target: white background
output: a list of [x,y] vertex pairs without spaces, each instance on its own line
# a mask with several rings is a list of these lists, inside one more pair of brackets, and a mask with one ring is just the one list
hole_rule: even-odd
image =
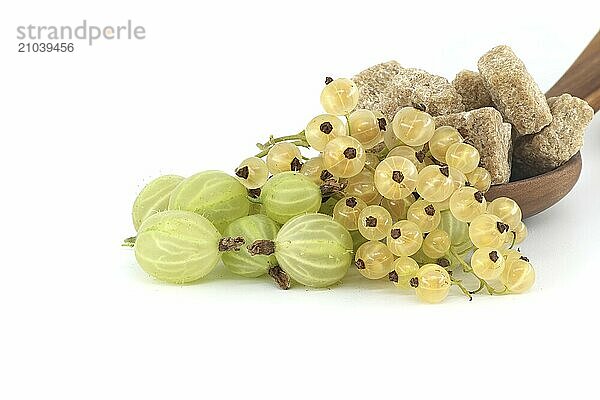
[[[232,170],[241,159],[255,152],[254,143],[271,135],[295,133],[320,111],[319,95],[325,76],[346,77],[372,64],[396,58],[402,65],[420,67],[451,79],[462,68],[474,69],[479,55],[499,43],[511,44],[546,91],[598,31],[598,2],[574,2],[529,6],[527,1],[465,4],[453,1],[440,8],[432,2],[226,2],[161,2],[106,0],[92,4],[75,1],[3,2],[0,8],[0,160],[2,188],[0,303],[0,398],[316,398],[453,397],[520,398],[547,395],[589,398],[597,391],[599,226],[600,121],[597,117],[587,133],[582,177],[573,191],[557,206],[527,221],[531,235],[522,247],[537,268],[538,282],[528,295],[497,297],[479,296],[469,303],[455,291],[442,306],[426,306],[384,282],[365,282],[353,270],[343,284],[328,290],[278,290],[266,279],[240,280],[220,268],[200,283],[181,287],[161,284],[149,278],[136,266],[132,251],[119,247],[121,239],[133,233],[129,209],[138,191],[152,178],[165,173],[188,175],[206,169]],[[79,25],[84,18],[95,25],[119,25],[130,19],[147,29],[144,41],[98,41],[91,47],[80,41],[72,54],[17,54],[17,25]]]

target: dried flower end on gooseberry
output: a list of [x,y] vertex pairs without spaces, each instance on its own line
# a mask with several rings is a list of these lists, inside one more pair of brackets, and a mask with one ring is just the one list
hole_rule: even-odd
[[266,274],[271,267],[277,265],[276,257],[272,254],[253,256],[249,249],[256,240],[273,241],[280,227],[272,220],[266,216],[261,214],[256,214],[241,218],[228,225],[224,232],[224,236],[232,238],[240,237],[244,239],[244,245],[240,246],[239,251],[227,252],[222,254],[222,259],[225,266],[234,274],[249,277],[257,277]]

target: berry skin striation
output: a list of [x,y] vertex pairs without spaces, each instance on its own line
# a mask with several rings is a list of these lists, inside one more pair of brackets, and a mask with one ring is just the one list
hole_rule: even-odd
[[188,211],[165,211],[153,215],[144,221],[140,227],[134,248],[137,261],[144,271],[159,280],[172,283],[181,284],[196,281],[211,272],[217,264],[220,258],[218,243],[221,237],[220,233],[210,221],[201,215]]
[[221,231],[231,222],[241,217],[248,215],[250,206],[247,196],[247,190],[237,179],[220,171],[205,171],[184,179],[173,191],[170,197],[168,210],[182,210],[191,211],[204,216],[210,221]]
[[327,287],[341,280],[345,275],[352,260],[353,242],[349,232],[340,224],[328,216],[321,214],[307,214],[295,217],[282,226],[275,239],[275,256],[281,268],[295,281],[306,286],[315,287]]
[[167,210],[171,194],[177,185],[183,181],[183,177],[176,175],[164,175],[153,180],[144,187],[137,197],[133,205],[132,212],[132,217],[134,228],[137,231],[142,223],[150,216],[158,212]]
[[288,171],[277,174],[267,181],[263,187],[261,193],[260,200],[268,217],[281,224],[285,223],[297,215],[316,212],[320,209],[322,198],[320,188],[312,181],[301,173]]

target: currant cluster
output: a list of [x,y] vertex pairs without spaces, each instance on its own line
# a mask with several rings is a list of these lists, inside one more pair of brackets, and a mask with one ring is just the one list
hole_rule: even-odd
[[[232,176],[218,171],[205,171],[187,178],[171,175],[158,178],[144,188],[134,203],[133,218],[137,236],[126,240],[126,244],[135,247],[136,258],[143,269],[160,280],[182,283],[198,279],[210,272],[221,260],[235,274],[252,277],[268,274],[283,288],[288,288],[291,280],[307,286],[324,287],[340,281],[352,264],[368,279],[388,279],[399,288],[414,289],[417,298],[434,304],[446,298],[452,286],[456,286],[468,297],[485,289],[490,294],[521,293],[533,286],[536,275],[530,262],[514,248],[528,236],[518,203],[508,198],[498,198],[488,203],[484,195],[492,184],[489,172],[481,166],[479,152],[454,128],[447,126],[436,127],[433,118],[418,104],[400,109],[390,123],[379,111],[356,109],[360,93],[352,80],[327,78],[320,100],[325,113],[314,117],[299,134],[273,138],[258,144],[259,153],[241,162]],[[303,155],[300,148],[317,151],[312,158]],[[475,283],[471,291],[466,286],[466,275]]]

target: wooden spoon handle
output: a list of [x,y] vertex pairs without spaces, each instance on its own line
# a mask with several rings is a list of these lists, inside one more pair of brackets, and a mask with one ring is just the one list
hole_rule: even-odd
[[600,32],[598,32],[572,65],[557,82],[546,94],[547,97],[559,96],[564,93],[568,93],[580,98],[585,99],[596,112],[600,109]]

